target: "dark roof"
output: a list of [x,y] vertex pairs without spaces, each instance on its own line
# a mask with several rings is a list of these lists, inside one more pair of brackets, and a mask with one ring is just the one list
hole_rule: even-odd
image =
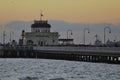
[[31,28],[50,28],[52,26],[46,22],[48,21],[34,21],[34,24],[31,25]]

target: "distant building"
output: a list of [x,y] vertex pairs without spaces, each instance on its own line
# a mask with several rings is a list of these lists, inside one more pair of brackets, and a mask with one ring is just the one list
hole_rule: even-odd
[[73,40],[75,39],[59,39],[59,44],[62,45],[74,45],[74,44]]
[[95,44],[97,46],[101,46],[102,45],[102,41],[101,41],[98,39],[96,39]]
[[115,44],[115,42],[113,42],[108,39],[105,45],[108,46],[114,46]]
[[22,31],[22,42],[19,43],[22,43],[24,45],[37,45],[41,46],[50,45],[58,45],[59,43],[58,39],[59,35],[58,32],[52,32],[50,31],[51,25],[47,23],[49,22],[44,20],[40,20],[38,21],[34,21],[34,22],[31,26],[31,32],[28,32]]

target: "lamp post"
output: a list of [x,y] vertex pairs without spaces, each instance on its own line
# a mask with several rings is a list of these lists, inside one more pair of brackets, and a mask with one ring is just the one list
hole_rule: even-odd
[[111,28],[107,26],[104,28],[104,45],[106,42],[106,31],[108,28],[110,34],[111,32]]
[[85,44],[85,33],[87,30],[89,34],[90,32],[89,28],[84,28],[84,39],[83,37],[84,41],[84,46]]
[[10,41],[10,45],[12,41],[12,36],[13,32],[11,30],[10,35],[10,40],[9,38]]
[[[69,29],[68,31],[67,29],[67,38],[68,40],[71,34],[72,36],[73,32],[72,34],[72,30]],[[69,34],[70,31],[70,35]]]

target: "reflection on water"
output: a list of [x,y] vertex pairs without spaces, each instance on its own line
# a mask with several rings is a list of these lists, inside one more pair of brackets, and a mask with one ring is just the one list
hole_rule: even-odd
[[113,64],[97,63],[78,62],[73,61],[55,60],[37,59],[0,59],[0,80],[119,80],[120,78],[120,65]]

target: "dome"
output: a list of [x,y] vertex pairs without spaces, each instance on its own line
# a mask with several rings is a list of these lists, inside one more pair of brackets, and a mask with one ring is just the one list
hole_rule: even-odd
[[31,25],[31,28],[50,28],[52,26],[46,22],[48,21],[34,21],[34,24]]

